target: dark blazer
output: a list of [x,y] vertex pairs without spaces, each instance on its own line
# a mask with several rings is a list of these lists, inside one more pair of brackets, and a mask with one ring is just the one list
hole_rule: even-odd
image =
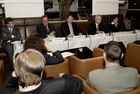
[[18,88],[18,80],[15,78],[10,76],[4,83],[0,89],[0,94],[81,94],[81,93],[83,90],[83,84],[81,80],[71,75],[66,74],[64,75],[62,76],[64,77],[53,79],[55,78],[50,77],[46,79],[41,81],[41,85],[36,89],[31,91],[25,92],[21,92],[17,90]]
[[118,23],[117,28],[114,24],[110,24],[109,27],[110,31],[113,32],[119,32],[121,29],[119,24]]
[[41,24],[37,25],[37,32],[44,38],[45,38],[53,31],[55,31],[55,36],[57,36],[56,28],[55,28],[54,24],[52,24],[48,23],[49,32],[47,32],[46,28],[43,24],[42,22]]
[[[97,32],[95,21],[91,23],[89,27],[88,34],[94,35],[95,33],[96,35],[96,30]],[[108,33],[108,30],[104,27],[103,23],[100,23],[99,25],[99,29],[100,31],[104,31],[104,33]]]
[[47,53],[43,53],[44,57],[46,60],[46,64],[49,65],[58,64],[63,62],[64,60],[62,56],[60,51],[57,51],[53,53],[53,56],[48,55]]
[[[63,22],[65,23],[61,23],[61,35],[62,37],[66,37],[70,34],[70,30],[67,22]],[[79,35],[80,31],[79,33],[79,28],[76,23],[72,23],[73,30],[75,35]]]
[[22,40],[20,33],[20,29],[19,29],[15,27],[13,28],[12,35],[16,36],[13,38],[12,37],[10,32],[8,28],[9,27],[4,27],[3,29],[2,27],[1,35],[2,41],[3,39],[2,46],[4,49],[7,43],[7,41],[11,40],[9,41],[11,42],[18,41]]

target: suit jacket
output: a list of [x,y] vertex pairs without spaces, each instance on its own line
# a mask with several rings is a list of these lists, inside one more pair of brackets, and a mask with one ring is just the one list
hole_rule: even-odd
[[[95,21],[91,23],[89,27],[88,34],[94,35],[95,33],[96,35],[96,30],[97,32]],[[103,23],[100,23],[99,25],[99,29],[100,31],[104,31],[104,33],[108,33],[108,30],[104,27]]]
[[41,53],[43,54],[45,59],[46,59],[46,65],[50,65],[62,63],[64,60],[63,56],[62,56],[60,51],[57,51],[53,53],[53,56],[51,56],[46,53]]
[[37,25],[37,32],[44,38],[45,38],[53,31],[55,31],[55,36],[57,36],[56,28],[55,28],[54,24],[52,24],[48,23],[48,26],[49,32],[47,32],[46,28],[43,24],[42,22],[41,24]]
[[2,27],[1,35],[2,41],[3,39],[2,46],[4,49],[8,41],[12,42],[17,41],[23,40],[22,39],[20,34],[20,30],[18,28],[14,27],[12,31],[12,35],[16,36],[13,38],[12,37],[10,32],[8,28],[9,27],[4,27],[3,29]]
[[112,94],[118,92],[122,92],[132,90],[139,86],[138,72],[137,71],[135,68],[123,67],[119,66],[121,65],[118,65],[114,66],[106,66],[105,69],[99,69],[92,71],[89,73],[89,77],[88,80],[90,84],[91,84],[93,88],[95,88],[102,94]]
[[37,88],[31,91],[26,92],[22,92],[18,91],[18,81],[17,79],[10,76],[4,83],[0,89],[0,94],[81,94],[81,93],[83,89],[83,84],[81,80],[71,75],[66,74],[64,75],[62,76],[64,77],[53,79],[55,78],[50,77],[46,79],[41,81],[41,85]]
[[121,29],[119,24],[118,23],[117,28],[114,24],[110,24],[109,27],[110,31],[113,32],[119,32]]
[[[62,37],[66,37],[70,34],[70,30],[67,22],[63,23],[61,25],[61,33]],[[75,35],[79,35],[80,31],[79,33],[79,28],[76,23],[72,23],[73,30]]]

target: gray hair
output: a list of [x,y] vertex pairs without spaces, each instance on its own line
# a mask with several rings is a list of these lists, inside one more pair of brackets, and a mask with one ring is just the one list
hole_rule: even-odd
[[95,18],[95,20],[99,17],[103,18],[102,17],[101,15],[96,15]]

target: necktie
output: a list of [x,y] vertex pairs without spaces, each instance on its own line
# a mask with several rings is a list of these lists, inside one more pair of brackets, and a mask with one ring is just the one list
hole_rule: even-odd
[[73,29],[72,24],[69,24],[70,32],[70,34],[74,36],[74,32]]
[[10,33],[12,36],[12,28],[9,28]]
[[46,30],[49,34],[48,26],[46,26]]

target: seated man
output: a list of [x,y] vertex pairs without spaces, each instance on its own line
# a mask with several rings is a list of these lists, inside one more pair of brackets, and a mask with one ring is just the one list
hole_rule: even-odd
[[102,32],[107,33],[108,33],[108,31],[104,26],[102,22],[102,16],[100,16],[96,15],[95,17],[95,21],[91,23],[89,27],[88,34],[92,35],[97,34],[104,33]]
[[67,19],[67,22],[61,24],[61,31],[62,37],[74,37],[75,35],[79,35],[80,34],[81,35],[80,31],[79,33],[79,28],[76,23],[73,22],[73,18],[70,14]]
[[121,30],[120,25],[118,22],[119,20],[118,16],[114,16],[113,19],[113,20],[109,26],[109,28],[111,31],[112,32],[119,32]]
[[55,36],[56,38],[57,34],[57,33],[54,25],[49,23],[48,22],[48,17],[45,15],[43,15],[41,19],[42,23],[38,25],[37,26],[37,32],[44,38],[46,38],[49,34],[51,36]]
[[5,21],[5,23],[6,27],[2,28],[1,34],[2,42],[2,47],[5,51],[7,54],[10,61],[11,65],[13,65],[13,44],[10,44],[15,41],[19,41],[22,40],[21,37],[20,33],[20,29],[16,28],[15,25],[15,24],[12,18],[7,18]]
[[125,67],[121,67],[119,64],[120,60],[123,56],[120,46],[117,42],[113,41],[112,41],[105,45],[104,49],[105,53],[102,55],[104,55],[104,59],[106,63],[105,69],[99,69],[91,71],[89,74],[88,80],[89,84],[91,84],[92,87],[97,89],[101,94],[112,94],[118,92],[122,92],[132,90],[138,87],[139,85],[138,73],[136,69],[135,68]]
[[62,77],[60,78],[53,79],[52,77],[45,79],[47,80],[42,80],[42,77],[45,64],[45,59],[43,55],[38,51],[33,49],[29,49],[18,55],[15,61],[14,66],[15,70],[12,74],[5,82],[0,89],[0,94],[81,94],[82,90],[82,82],[81,80],[77,78],[72,76],[72,75],[65,74],[61,74]]

